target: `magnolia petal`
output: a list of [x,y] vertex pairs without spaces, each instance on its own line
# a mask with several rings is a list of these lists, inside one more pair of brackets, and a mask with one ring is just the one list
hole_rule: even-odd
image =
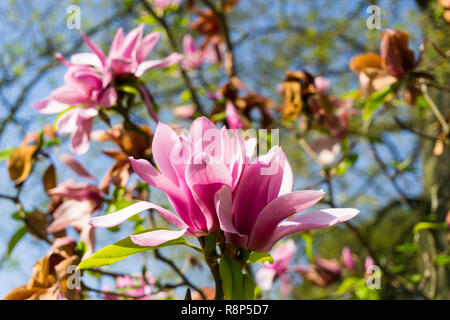
[[74,108],[65,112],[57,119],[56,124],[56,131],[61,134],[66,133],[71,133],[75,131],[77,127],[77,121],[79,113],[79,109],[78,108]]
[[89,98],[71,87],[66,86],[62,86],[62,87],[55,89],[51,94],[51,98],[56,101],[64,104],[73,105],[79,105],[84,104],[89,102]]
[[249,241],[249,245],[251,248],[260,246],[262,238],[261,235],[272,234],[279,223],[290,216],[296,213],[304,210],[316,204],[325,194],[322,190],[317,191],[315,190],[302,190],[284,195],[276,198],[272,201],[261,211],[252,227],[252,232]]
[[276,275],[276,271],[275,270],[270,268],[263,267],[257,272],[256,276],[255,281],[256,279],[256,284],[264,291],[269,291],[272,287],[274,279]]
[[111,44],[109,56],[113,56],[117,55],[119,50],[123,43],[124,37],[124,35],[123,28],[119,28],[116,32],[112,42]]
[[160,32],[153,32],[148,34],[143,38],[141,43],[139,47],[136,52],[136,59],[138,63],[140,63],[145,60],[145,59],[150,53],[152,51],[159,40],[160,36]]
[[123,41],[123,43],[120,48],[118,55],[123,56],[121,57],[131,58],[134,52],[135,53],[139,45],[142,38],[144,26],[143,24],[142,24],[132,30],[128,33]]
[[169,211],[161,207],[146,201],[140,201],[129,206],[114,213],[102,216],[96,217],[90,219],[89,224],[97,228],[107,228],[111,227],[116,226],[122,223],[132,216],[136,214],[145,210],[152,209],[158,211],[161,215],[165,219],[172,224],[180,228],[187,228],[186,224],[173,214]]
[[132,235],[130,237],[133,242],[137,245],[142,246],[156,246],[166,242],[172,240],[176,239],[182,236],[186,233],[187,229],[183,229],[178,231],[170,230],[157,230],[144,233],[140,234]]
[[34,108],[43,114],[53,114],[61,112],[65,110],[70,107],[69,105],[62,103],[61,103],[50,98],[46,98],[35,103]]
[[176,155],[176,151],[180,148],[180,142],[179,138],[175,132],[167,125],[160,122],[157,127],[154,136],[152,144],[152,149],[155,162],[162,174],[172,181],[174,184],[178,185],[178,177],[172,161],[172,155]]
[[72,155],[68,154],[61,154],[59,157],[61,161],[74,171],[75,173],[81,177],[89,179],[96,181],[96,178],[90,174],[86,168],[75,158]]
[[77,54],[73,54],[70,59],[71,63],[77,65],[90,65],[100,70],[103,68],[102,63],[97,55],[93,53],[79,53]]
[[283,174],[282,181],[279,192],[278,196],[282,196],[282,195],[290,193],[293,191],[294,181],[294,177],[292,169],[287,159],[287,157],[284,162],[283,169]]
[[163,59],[157,60],[147,60],[140,63],[135,74],[137,78],[138,77],[142,76],[146,71],[151,69],[158,68],[164,68],[175,64],[179,62],[183,59],[183,55],[178,53],[173,53],[167,57]]
[[84,40],[86,43],[97,56],[100,61],[102,66],[105,66],[105,61],[106,61],[104,52],[94,43],[91,41],[87,35],[83,33],[82,36]]
[[117,93],[113,86],[109,87],[104,91],[103,92],[100,99],[98,103],[102,107],[108,108],[113,106],[116,103],[117,99]]
[[218,222],[216,216],[214,201],[214,197],[217,191],[224,185],[231,187],[231,176],[227,167],[222,163],[209,163],[215,160],[203,154],[198,157],[202,157],[201,163],[193,163],[186,166],[186,182],[192,193],[194,199],[200,208],[206,220],[206,226],[208,231],[215,231],[218,225]]
[[78,155],[83,154],[87,152],[90,146],[90,134],[92,127],[94,118],[98,113],[96,109],[84,109],[80,110],[78,116],[76,126],[76,130],[72,133],[70,141],[70,148],[72,152]]
[[274,244],[287,235],[297,232],[319,228],[323,228],[335,225],[346,221],[356,216],[359,212],[359,210],[352,208],[333,208],[329,209],[325,209],[318,211],[312,211],[304,213],[286,221],[279,223],[271,238],[266,245],[261,251],[269,251]]
[[147,160],[143,159],[139,159],[137,160],[131,157],[129,159],[133,169],[136,173],[141,178],[150,185],[163,191],[169,194],[178,192],[178,186],[165,176],[158,172]]

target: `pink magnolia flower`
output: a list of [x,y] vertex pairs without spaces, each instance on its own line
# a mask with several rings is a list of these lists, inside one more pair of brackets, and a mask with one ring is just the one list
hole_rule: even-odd
[[[152,298],[152,291],[155,283],[155,279],[148,271],[145,276],[146,280],[140,275],[137,277],[128,275],[120,276],[116,278],[116,292],[132,297],[134,297],[138,300],[148,300]],[[103,298],[106,300],[119,300],[120,296],[113,295],[105,293]],[[111,290],[105,286],[102,290],[107,292]]]
[[203,49],[197,47],[194,40],[192,36],[186,35],[183,39],[183,44],[184,58],[182,64],[185,69],[194,69],[200,67],[205,61],[213,63],[217,62],[217,55],[216,51],[213,46],[209,45]]
[[182,59],[182,55],[178,53],[173,53],[164,59],[154,60],[145,60],[154,48],[160,37],[160,33],[153,32],[143,36],[144,25],[142,24],[129,32],[125,37],[122,27],[118,29],[113,39],[108,56],[106,57],[103,51],[86,36],[83,37],[85,41],[94,53],[85,53],[77,57],[77,63],[88,64],[93,66],[100,70],[104,77],[103,79],[104,83],[109,83],[115,77],[121,74],[133,74],[137,77],[141,76],[148,70],[158,68],[163,68],[177,63]]
[[358,214],[358,209],[346,208],[326,209],[307,212],[296,216],[292,215],[309,208],[318,202],[326,194],[321,190],[303,190],[292,192],[294,179],[292,170],[281,147],[275,146],[266,154],[259,157],[245,168],[238,186],[235,190],[231,190],[224,185],[216,196],[216,207],[221,228],[225,233],[226,239],[241,248],[256,251],[267,252],[282,238],[292,233],[331,226],[349,220]]
[[179,217],[167,210],[148,202],[139,202],[113,214],[92,218],[90,223],[96,227],[109,227],[120,224],[136,213],[152,208],[159,212],[165,219],[181,230],[159,230],[131,236],[132,241],[143,246],[154,246],[186,234],[197,236],[223,230],[228,241],[242,248],[257,251],[269,251],[273,245],[286,235],[296,232],[329,226],[343,222],[355,216],[359,211],[355,209],[327,209],[309,212],[285,221],[289,217],[314,205],[325,195],[323,191],[307,190],[292,192],[293,184],[293,174],[285,156],[280,147],[276,146],[266,154],[256,159],[255,163],[249,163],[257,142],[252,138],[245,143],[238,134],[230,135],[224,127],[220,131],[207,118],[201,117],[194,121],[187,135],[178,137],[172,129],[165,124],[159,123],[153,140],[152,151],[159,172],[147,161],[130,158],[134,171],[147,183],[165,192]]
[[146,160],[136,160],[131,157],[130,161],[135,172],[147,183],[165,192],[179,217],[167,210],[149,202],[139,202],[117,212],[109,215],[92,218],[90,222],[94,227],[109,227],[117,225],[125,221],[131,216],[147,209],[155,209],[169,222],[180,229],[179,231],[169,230],[158,230],[131,236],[132,242],[144,246],[154,246],[186,234],[196,236],[205,235],[219,230],[219,223],[214,202],[216,194],[222,186],[226,186],[228,190],[235,190],[240,179],[244,168],[248,161],[246,148],[251,148],[251,143],[244,144],[242,138],[236,134],[232,135],[223,127],[220,131],[208,118],[202,117],[195,120],[190,127],[188,134],[179,136],[167,125],[162,123],[158,124],[152,143],[153,156],[160,173]]
[[275,279],[279,278],[281,282],[280,290],[283,297],[287,297],[290,293],[291,289],[291,278],[288,272],[295,271],[295,266],[292,270],[289,265],[297,249],[293,240],[289,239],[275,248],[271,255],[273,258],[273,263],[265,262],[260,270],[256,273],[256,283],[261,289],[266,291],[271,289]]
[[77,154],[83,154],[89,149],[90,141],[90,133],[92,126],[94,117],[98,114],[97,110],[97,106],[109,108],[115,104],[117,97],[117,93],[113,87],[104,86],[101,75],[92,67],[84,65],[75,65],[59,57],[61,61],[69,66],[69,68],[64,77],[65,85],[53,91],[49,97],[36,103],[35,108],[40,112],[46,114],[51,114],[63,112],[56,122],[56,131],[60,133],[71,133],[70,144],[71,151]]

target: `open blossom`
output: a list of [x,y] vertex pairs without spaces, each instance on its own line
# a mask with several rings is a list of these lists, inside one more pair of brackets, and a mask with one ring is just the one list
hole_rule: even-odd
[[[133,297],[139,300],[151,300],[152,296],[153,287],[155,283],[155,279],[148,271],[145,275],[145,279],[140,275],[137,277],[128,275],[120,276],[116,277],[116,292],[131,297]],[[120,296],[113,295],[105,293],[104,298],[106,300],[119,300]],[[107,286],[103,287],[103,291],[107,292],[111,290]]]
[[198,48],[195,43],[193,37],[187,34],[183,39],[183,44],[184,58],[182,64],[185,69],[194,69],[200,67],[205,61],[212,62],[217,62],[217,55],[213,46],[209,45],[204,48]]
[[274,280],[278,278],[282,281],[280,286],[281,294],[285,297],[289,295],[291,290],[291,279],[289,272],[295,271],[295,267],[293,268],[289,266],[292,259],[297,249],[293,240],[289,239],[275,248],[271,254],[274,260],[272,264],[266,261],[256,275],[256,284],[263,290],[271,290]]
[[86,251],[84,256],[88,256],[94,251],[95,241],[95,235],[94,228],[88,224],[91,214],[101,207],[103,194],[95,186],[84,183],[76,183],[71,179],[49,190],[49,195],[62,197],[63,201],[56,209],[52,215],[53,220],[47,229],[47,232],[54,233],[64,230],[71,225],[80,235],[80,240],[86,244]]
[[267,252],[282,238],[292,233],[331,226],[349,220],[358,214],[358,210],[350,208],[327,209],[311,211],[296,216],[292,215],[309,208],[318,202],[326,194],[321,190],[303,190],[292,192],[294,179],[292,171],[284,153],[279,146],[275,146],[266,154],[259,157],[245,168],[240,182],[237,188],[233,191],[224,186],[216,196],[216,206],[221,228],[225,233],[226,239],[241,248],[256,251]]
[[168,125],[162,123],[158,124],[152,143],[152,149],[155,162],[159,169],[160,173],[146,160],[137,160],[129,158],[134,170],[144,181],[166,193],[178,216],[163,208],[149,202],[139,202],[132,205],[115,213],[104,216],[92,218],[90,223],[96,227],[109,227],[120,224],[136,213],[149,209],[155,209],[169,222],[180,229],[179,231],[167,230],[158,230],[131,236],[132,242],[144,246],[154,246],[186,234],[196,236],[200,236],[219,231],[219,223],[214,202],[219,189],[225,186],[230,190],[236,189],[244,167],[248,161],[246,154],[246,146],[239,135],[231,135],[224,127],[220,130],[204,116],[194,121],[187,135],[178,136]]
[[178,53],[173,53],[164,59],[152,60],[145,60],[154,48],[160,37],[160,33],[153,32],[143,36],[144,25],[142,24],[129,32],[125,37],[122,27],[118,29],[112,42],[108,56],[105,56],[104,52],[85,35],[84,39],[94,53],[84,53],[78,56],[77,63],[91,65],[97,68],[103,75],[105,83],[108,83],[117,76],[123,74],[132,74],[138,77],[142,76],[147,70],[158,68],[163,68],[177,63],[182,59],[182,55]]
[[258,251],[269,251],[278,240],[291,233],[334,225],[352,218],[359,212],[355,209],[327,209],[305,213],[296,217],[291,216],[316,204],[324,195],[323,191],[307,190],[292,192],[293,184],[293,173],[280,146],[273,147],[267,154],[256,159],[254,163],[249,163],[257,142],[253,138],[244,143],[240,135],[230,135],[224,127],[220,131],[207,118],[201,117],[194,121],[187,136],[178,137],[174,131],[165,124],[159,123],[154,136],[152,147],[154,159],[160,173],[147,161],[130,158],[134,171],[147,183],[165,192],[179,217],[163,208],[148,202],[139,202],[113,214],[92,218],[90,223],[96,227],[109,227],[120,224],[136,213],[152,208],[180,230],[158,230],[131,236],[132,241],[143,246],[153,246],[179,237],[185,233],[198,236],[223,230],[228,241],[241,248]]
[[89,149],[90,141],[90,133],[95,116],[98,114],[97,107],[103,107],[107,108],[114,105],[117,98],[117,94],[114,88],[110,86],[104,86],[101,75],[92,67],[83,65],[75,65],[65,60],[61,60],[70,66],[64,77],[65,85],[54,90],[49,97],[36,103],[35,108],[40,112],[46,114],[51,114],[63,112],[56,122],[56,131],[60,133],[71,133],[70,144],[71,151],[77,154],[83,154]]

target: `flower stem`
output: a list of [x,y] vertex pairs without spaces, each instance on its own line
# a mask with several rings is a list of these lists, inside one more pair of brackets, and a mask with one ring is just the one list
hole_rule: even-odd
[[421,86],[421,89],[423,96],[427,102],[430,107],[430,108],[434,114],[441,125],[442,129],[446,136],[448,136],[450,131],[450,130],[449,126],[441,113],[439,109],[431,98],[428,92],[427,86],[423,83]]
[[215,282],[215,300],[223,300],[224,296],[223,291],[222,280],[221,280],[217,253],[216,248],[216,236],[214,234],[203,237],[199,237],[199,241],[203,250],[204,257],[207,264],[210,270],[212,275]]

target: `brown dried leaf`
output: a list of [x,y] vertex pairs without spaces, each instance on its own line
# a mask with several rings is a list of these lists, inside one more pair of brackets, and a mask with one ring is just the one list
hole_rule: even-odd
[[46,170],[43,175],[42,180],[44,187],[45,190],[48,194],[48,190],[49,190],[56,187],[56,175],[55,168],[52,163]]
[[353,57],[352,58],[349,63],[349,67],[354,73],[358,74],[364,70],[366,68],[374,68],[381,69],[382,64],[382,60],[381,56],[375,53],[370,52],[368,53],[360,54]]
[[7,164],[9,176],[17,185],[25,181],[31,172],[33,156],[36,150],[37,150],[37,146],[31,145],[21,145],[13,151],[9,159]]

